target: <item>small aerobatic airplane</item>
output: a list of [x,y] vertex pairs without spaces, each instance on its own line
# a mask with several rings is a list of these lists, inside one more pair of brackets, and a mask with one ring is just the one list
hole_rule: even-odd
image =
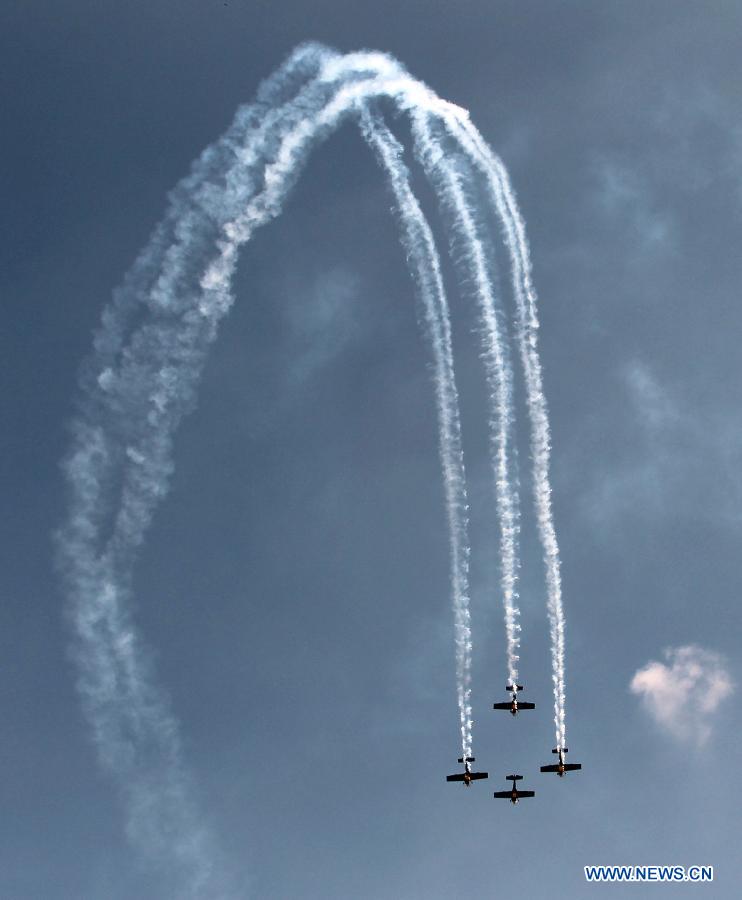
[[519,710],[535,709],[535,704],[530,702],[522,701],[518,701],[517,692],[522,691],[523,685],[507,685],[505,689],[513,694],[510,702],[493,703],[493,709],[500,710],[509,710],[513,716],[516,716]]
[[497,791],[493,793],[494,798],[505,799],[509,799],[512,804],[517,804],[520,799],[534,797],[535,791],[521,791],[516,788],[516,780],[522,780],[523,775],[508,775],[505,779],[513,782],[511,791]]
[[541,772],[555,772],[562,778],[567,771],[579,770],[582,768],[581,764],[569,764],[564,761],[564,754],[569,752],[567,748],[554,748],[551,753],[558,754],[559,760],[558,764],[548,765],[539,767]]
[[472,772],[470,764],[476,760],[472,756],[465,758],[459,758],[458,762],[464,764],[464,772],[447,776],[446,779],[449,782],[462,781],[467,788],[473,780],[484,779],[488,778],[488,772]]

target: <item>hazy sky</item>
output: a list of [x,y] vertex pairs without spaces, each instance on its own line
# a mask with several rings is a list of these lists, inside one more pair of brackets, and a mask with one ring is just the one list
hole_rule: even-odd
[[[244,897],[362,900],[588,896],[584,864],[714,865],[713,887],[635,886],[635,895],[738,897],[740,672],[742,492],[740,241],[742,234],[742,6],[732,2],[500,2],[318,2],[6,0],[0,13],[0,148],[2,339],[2,565],[0,569],[0,897],[10,900],[155,900],[176,895],[174,872],[146,865],[129,844],[116,784],[102,770],[76,692],[62,590],[53,565],[52,534],[66,515],[61,471],[80,367],[103,308],[165,210],[168,192],[297,43],[314,38],[346,51],[366,47],[390,52],[442,96],[463,106],[510,171],[528,227],[541,313],[541,350],[553,432],[553,503],[562,553],[567,631],[567,721],[570,755],[585,768],[563,780],[539,773],[554,746],[545,595],[523,444],[522,678],[537,709],[514,720],[490,707],[503,697],[506,672],[484,394],[472,308],[450,287],[472,507],[475,753],[491,778],[468,791],[444,781],[459,753],[445,523],[428,352],[417,327],[415,298],[381,172],[354,128],[346,124],[314,156],[281,215],[243,250],[235,285],[237,300],[207,363],[196,408],[177,433],[172,489],[158,510],[136,570],[135,618],[177,719],[196,798]],[[513,771],[538,795],[514,808],[491,797]]]

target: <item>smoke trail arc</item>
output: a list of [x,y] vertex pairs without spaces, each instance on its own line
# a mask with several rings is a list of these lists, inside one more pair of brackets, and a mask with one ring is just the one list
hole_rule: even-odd
[[501,584],[505,617],[508,684],[517,684],[520,638],[520,611],[517,604],[519,513],[519,500],[517,487],[512,475],[510,458],[514,451],[513,422],[512,372],[501,332],[490,268],[484,244],[463,184],[464,176],[453,155],[439,152],[442,141],[433,137],[434,123],[428,112],[414,112],[415,132],[420,135],[419,154],[420,161],[445,210],[454,240],[463,258],[464,278],[473,285],[479,313],[483,360],[488,390],[490,443],[500,535]]
[[402,159],[403,148],[378,116],[367,108],[361,115],[361,130],[385,172],[396,201],[403,243],[408,255],[408,263],[420,292],[435,363],[435,381],[439,426],[439,440],[451,549],[451,582],[454,609],[456,640],[457,689],[463,757],[472,757],[471,678],[471,655],[472,649],[468,577],[469,555],[467,499],[458,396],[455,378],[449,313],[438,253],[430,226],[410,186],[409,173]]
[[501,162],[474,128],[467,128],[457,135],[486,179],[493,205],[502,225],[511,264],[511,276],[517,314],[517,338],[526,387],[526,398],[530,421],[534,503],[544,559],[547,593],[547,608],[549,616],[554,694],[554,718],[557,747],[566,747],[565,626],[561,579],[561,563],[551,501],[550,468],[551,439],[547,405],[543,389],[542,369],[538,351],[538,331],[537,296],[532,280],[530,254],[523,221],[507,171]]
[[[240,109],[226,134],[206,150],[171,195],[168,211],[102,316],[91,357],[83,367],[78,411],[72,426],[72,446],[64,464],[70,495],[70,513],[58,536],[58,557],[69,599],[68,610],[74,629],[79,689],[104,767],[114,775],[126,799],[128,834],[135,845],[182,871],[184,896],[216,898],[234,896],[215,841],[195,803],[191,779],[183,762],[177,723],[128,610],[133,566],[157,505],[168,490],[173,467],[172,442],[179,423],[195,404],[198,380],[219,325],[234,301],[231,286],[239,248],[278,214],[313,149],[348,117],[358,118],[363,133],[383,167],[396,198],[403,239],[422,301],[434,361],[440,449],[450,536],[452,605],[455,619],[457,692],[463,754],[472,755],[471,686],[471,629],[468,590],[468,511],[448,308],[433,236],[412,192],[397,142],[373,110],[373,102],[384,97],[410,116],[416,153],[450,213],[454,228],[469,248],[466,261],[475,281],[487,345],[485,360],[490,395],[493,460],[501,525],[509,672],[517,674],[517,500],[507,462],[510,433],[510,374],[501,339],[484,251],[455,168],[446,159],[442,134],[457,141],[473,165],[487,168],[512,255],[520,323],[519,334],[539,455],[537,486],[542,534],[548,536],[548,426],[535,344],[535,296],[528,281],[527,247],[513,199],[466,111],[442,100],[387,55],[367,52],[341,55],[315,44],[300,47],[259,90],[255,102]],[[563,619],[560,596],[551,585],[549,597],[561,680],[561,713],[563,722]]]

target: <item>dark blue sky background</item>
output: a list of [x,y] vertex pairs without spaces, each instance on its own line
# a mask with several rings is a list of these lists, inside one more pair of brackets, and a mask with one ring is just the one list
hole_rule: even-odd
[[[79,367],[106,302],[164,211],[167,193],[297,42],[315,38],[345,51],[366,47],[390,52],[444,97],[463,106],[508,167],[528,226],[541,311],[541,349],[552,421],[554,509],[562,551],[568,635],[568,729],[571,754],[585,769],[564,781],[538,773],[554,743],[543,578],[528,496],[524,504],[522,675],[538,710],[515,721],[490,711],[504,684],[505,666],[482,382],[471,307],[451,295],[472,506],[475,750],[490,779],[466,792],[443,781],[459,754],[446,537],[427,350],[418,333],[413,292],[381,174],[353,127],[345,126],[315,154],[282,215],[243,250],[236,282],[237,300],[206,367],[197,408],[177,434],[173,488],[159,510],[137,569],[135,616],[181,726],[185,755],[203,807],[233,868],[258,898],[402,898],[581,897],[590,893],[581,868],[590,863],[714,864],[713,897],[736,898],[739,884],[739,703],[735,692],[709,714],[694,691],[664,728],[628,689],[634,674],[669,648],[694,644],[719,656],[732,681],[739,681],[742,508],[740,386],[742,187],[741,6],[732,2],[375,2],[48,2],[5,1],[0,14],[1,206],[0,289],[5,317],[0,356],[2,529],[0,579],[0,897],[10,900],[150,900],[172,896],[171,874],[146,868],[128,847],[117,789],[101,771],[78,702],[50,536],[65,514],[61,472]],[[491,799],[514,770],[538,796],[514,809]],[[680,887],[636,887],[633,894],[679,896]],[[705,743],[693,723],[712,726]]]

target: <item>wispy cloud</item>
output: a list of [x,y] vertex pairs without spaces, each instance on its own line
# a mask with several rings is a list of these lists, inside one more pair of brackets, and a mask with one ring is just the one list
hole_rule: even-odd
[[636,436],[610,466],[604,464],[597,467],[581,502],[586,514],[603,525],[613,523],[638,506],[645,512],[661,512],[678,495],[674,488],[679,477],[686,477],[688,465],[692,464],[685,451],[689,437],[684,433],[690,426],[671,390],[663,384],[649,365],[636,359],[627,363],[620,371],[619,380],[631,414],[631,426]]
[[640,508],[643,516],[690,515],[694,518],[722,518],[732,524],[739,524],[742,505],[742,480],[739,467],[742,426],[737,417],[724,408],[691,406],[678,386],[664,383],[654,368],[642,360],[635,359],[626,363],[618,373],[630,416],[622,430],[631,440],[614,448],[621,452],[597,464],[587,483],[581,503],[585,515],[604,526],[618,523]]
[[358,301],[361,286],[358,276],[347,267],[335,267],[319,274],[311,285],[298,291],[292,291],[283,306],[289,327],[292,345],[292,356],[288,376],[293,384],[300,384],[305,382],[342,352],[350,342],[361,337],[366,319]]
[[680,413],[676,402],[668,389],[661,384],[652,369],[641,360],[633,360],[624,367],[622,374],[636,413],[649,432],[660,432],[680,422]]
[[673,249],[676,240],[673,220],[667,211],[662,211],[652,195],[650,181],[635,169],[619,162],[604,157],[594,161],[594,173],[596,188],[594,197],[598,210],[613,221],[623,222],[628,228],[628,232],[637,239],[637,248],[643,253],[649,253],[660,248],[668,250]]
[[732,694],[734,687],[723,657],[718,653],[693,645],[664,650],[665,662],[651,661],[636,672],[630,684],[631,692],[641,697],[644,707],[658,724],[676,738],[702,746],[711,735],[713,717],[721,703]]

